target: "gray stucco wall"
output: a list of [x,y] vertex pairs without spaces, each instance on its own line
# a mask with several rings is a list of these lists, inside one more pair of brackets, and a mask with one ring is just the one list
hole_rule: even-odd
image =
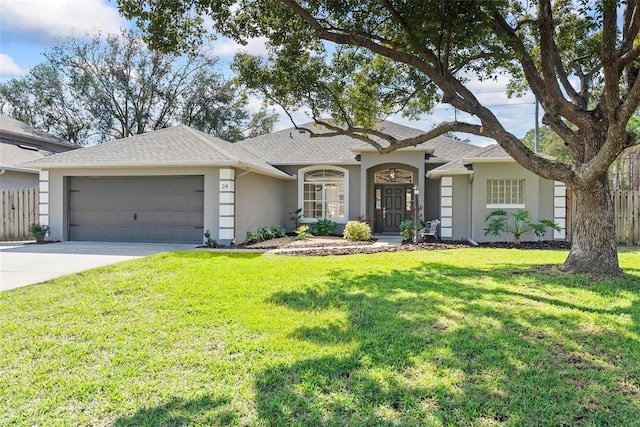
[[6,170],[4,174],[0,175],[0,188],[5,189],[16,189],[34,187],[38,187],[39,183],[39,177],[38,173],[31,173],[21,172]]
[[453,234],[451,238],[453,240],[466,240],[469,236],[469,217],[470,213],[469,208],[469,175],[453,176],[453,191],[452,195],[453,199],[453,213],[452,222]]
[[[500,237],[484,236],[484,229],[486,225],[485,218],[488,213],[495,209],[487,207],[487,180],[496,179],[525,179],[525,209],[529,212],[534,220],[542,218],[553,218],[553,182],[543,179],[514,162],[502,163],[474,163],[473,199],[474,206],[473,229],[473,239],[479,242],[504,241],[514,236],[504,234]],[[533,241],[537,238],[534,233],[528,232],[522,236],[522,241]],[[553,234],[548,231],[546,239],[551,239]],[[519,209],[504,209],[511,213]]]
[[289,222],[288,207],[286,202],[285,191],[292,181],[288,181],[252,173],[244,175],[241,171],[236,171],[236,244],[245,242],[248,230],[256,232],[258,228],[275,225],[284,226]]
[[[543,218],[550,219],[554,219],[553,199],[554,191],[554,182],[550,180],[539,178],[539,192],[538,215],[537,219],[541,219]],[[550,237],[552,233],[548,232],[546,237]]]
[[[425,189],[423,206],[424,216],[425,220],[438,219],[440,214],[440,179],[430,179],[424,178],[424,187]],[[425,166],[425,173],[441,165],[443,163],[427,163]]]

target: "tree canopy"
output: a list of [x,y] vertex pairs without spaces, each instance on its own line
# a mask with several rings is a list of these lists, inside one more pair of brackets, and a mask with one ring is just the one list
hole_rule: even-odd
[[26,76],[14,79],[0,85],[0,100],[3,110],[17,119],[74,142],[84,144],[126,137],[182,123],[230,141],[236,141],[248,136],[270,132],[278,117],[264,109],[255,115],[246,110],[247,98],[244,90],[231,79],[225,77],[219,72],[216,58],[200,48],[183,55],[149,50],[137,32],[123,30],[121,34],[94,37],[90,39],[70,39],[57,45],[46,53],[46,61],[32,68]]
[[[640,9],[637,0],[511,0],[241,0],[119,0],[120,11],[128,18],[134,18],[153,46],[166,50],[191,50],[208,30],[203,23],[213,23],[214,31],[243,42],[262,35],[269,40],[270,54],[266,59],[239,54],[234,65],[244,82],[287,110],[308,107],[314,119],[337,134],[347,134],[370,143],[382,153],[419,143],[448,132],[463,132],[495,139],[518,163],[542,177],[563,182],[576,193],[577,208],[571,253],[562,267],[567,270],[619,273],[607,170],[622,151],[638,143],[636,136],[626,128],[640,101],[640,80],[638,76]],[[527,88],[533,92],[544,110],[543,122],[556,133],[571,152],[567,163],[538,155],[521,142],[489,107],[483,105],[467,84],[468,78],[490,79],[500,74],[510,74],[514,93]],[[379,119],[396,112],[416,119],[440,101],[476,117],[478,122],[444,122],[415,138],[397,140],[380,132],[375,126]],[[372,135],[387,141],[382,145]]]

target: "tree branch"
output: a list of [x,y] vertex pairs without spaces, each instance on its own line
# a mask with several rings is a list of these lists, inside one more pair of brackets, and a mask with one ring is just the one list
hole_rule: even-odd
[[619,96],[620,72],[617,66],[616,55],[615,51],[616,49],[617,25],[616,21],[617,17],[616,8],[616,2],[609,0],[603,0],[603,18],[602,37],[603,39],[601,56],[603,61],[604,77],[603,99],[605,108],[611,116],[619,104]]
[[622,34],[622,43],[621,41],[619,56],[622,57],[633,48],[633,44],[638,34],[640,27],[640,12],[638,9],[638,5],[637,0],[627,0],[627,4],[623,15]]
[[[331,131],[331,132],[318,133],[308,129],[312,137],[328,137],[341,135],[348,136],[366,143],[374,147],[379,153],[384,154],[400,149],[419,145],[436,137],[452,132],[463,132],[483,136],[483,127],[479,125],[459,122],[445,122],[438,125],[430,130],[415,137],[403,139],[398,139],[386,133],[376,129],[351,126],[342,127],[327,121],[315,118],[316,123]],[[305,129],[307,128],[295,127],[298,129]]]

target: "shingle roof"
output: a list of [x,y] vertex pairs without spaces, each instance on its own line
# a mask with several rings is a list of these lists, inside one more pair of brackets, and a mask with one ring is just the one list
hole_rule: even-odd
[[21,136],[26,137],[30,139],[37,140],[66,147],[72,147],[77,148],[77,145],[58,137],[49,134],[3,114],[0,114],[0,136],[7,138],[14,139]]
[[[345,136],[317,137],[311,138],[310,132],[298,131],[295,127],[277,132],[247,139],[236,143],[271,164],[278,165],[288,164],[355,163],[354,154],[359,149],[371,149],[370,144]],[[446,161],[454,159],[478,148],[466,142],[457,140],[448,137],[440,136],[420,145],[424,149],[434,148],[433,157]],[[421,130],[387,121],[380,123],[380,130],[400,139],[415,137],[425,132]],[[330,132],[317,127],[312,122],[300,126],[311,130],[316,133],[325,133]]]
[[497,144],[491,144],[476,152],[471,153],[465,156],[466,158],[473,159],[513,159],[502,147]]
[[185,126],[182,125],[134,136],[51,156],[25,165],[33,167],[104,167],[145,166],[236,165],[248,167],[273,176],[288,177],[285,173],[267,164],[263,161],[240,147],[223,140]]
[[[291,128],[241,141],[236,144],[271,164],[278,165],[284,164],[331,163],[355,163],[355,156],[351,149],[357,141],[345,136],[325,137],[317,137],[311,138],[311,134],[306,131],[301,131]],[[302,126],[318,133],[323,132],[309,124]]]
[[[191,128],[181,125],[64,153],[53,155],[46,158],[25,163],[21,167],[33,168],[38,167],[54,168],[69,167],[103,167],[241,165],[272,176],[285,177],[290,176],[270,165],[321,164],[356,164],[355,153],[373,148],[364,142],[345,136],[317,137],[311,138],[310,133],[293,128],[249,139],[233,144]],[[437,174],[456,169],[464,171],[463,160],[469,158],[509,158],[508,154],[497,145],[478,147],[467,142],[441,136],[419,145],[419,150],[432,151],[431,160],[448,162],[432,171]],[[421,130],[389,122],[382,122],[379,129],[400,139],[417,136],[423,133]],[[317,133],[328,132],[316,128],[312,123],[303,126]]]
[[431,170],[426,174],[430,177],[436,178],[445,175],[468,174],[472,172],[466,169],[465,165],[469,163],[470,160],[484,159],[489,160],[495,159],[504,160],[508,159],[513,160],[509,154],[501,147],[497,144],[492,144],[484,147],[474,147],[474,149],[464,154],[460,157]]
[[16,169],[20,170],[24,169],[28,169],[21,165],[22,163],[42,158],[53,153],[49,151],[40,150],[27,144],[12,143],[0,142],[0,169]]

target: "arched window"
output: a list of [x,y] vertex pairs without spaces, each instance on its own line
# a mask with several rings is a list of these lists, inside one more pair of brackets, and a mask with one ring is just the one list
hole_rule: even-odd
[[374,176],[374,182],[378,184],[408,184],[413,183],[413,173],[409,171],[401,169],[392,168],[376,172]]
[[339,222],[346,222],[348,211],[347,206],[348,194],[348,171],[340,168],[327,167],[320,169],[313,169],[307,168],[300,170],[301,179],[299,183],[301,192],[300,197],[302,212],[305,220],[314,221],[317,219],[329,219]]

